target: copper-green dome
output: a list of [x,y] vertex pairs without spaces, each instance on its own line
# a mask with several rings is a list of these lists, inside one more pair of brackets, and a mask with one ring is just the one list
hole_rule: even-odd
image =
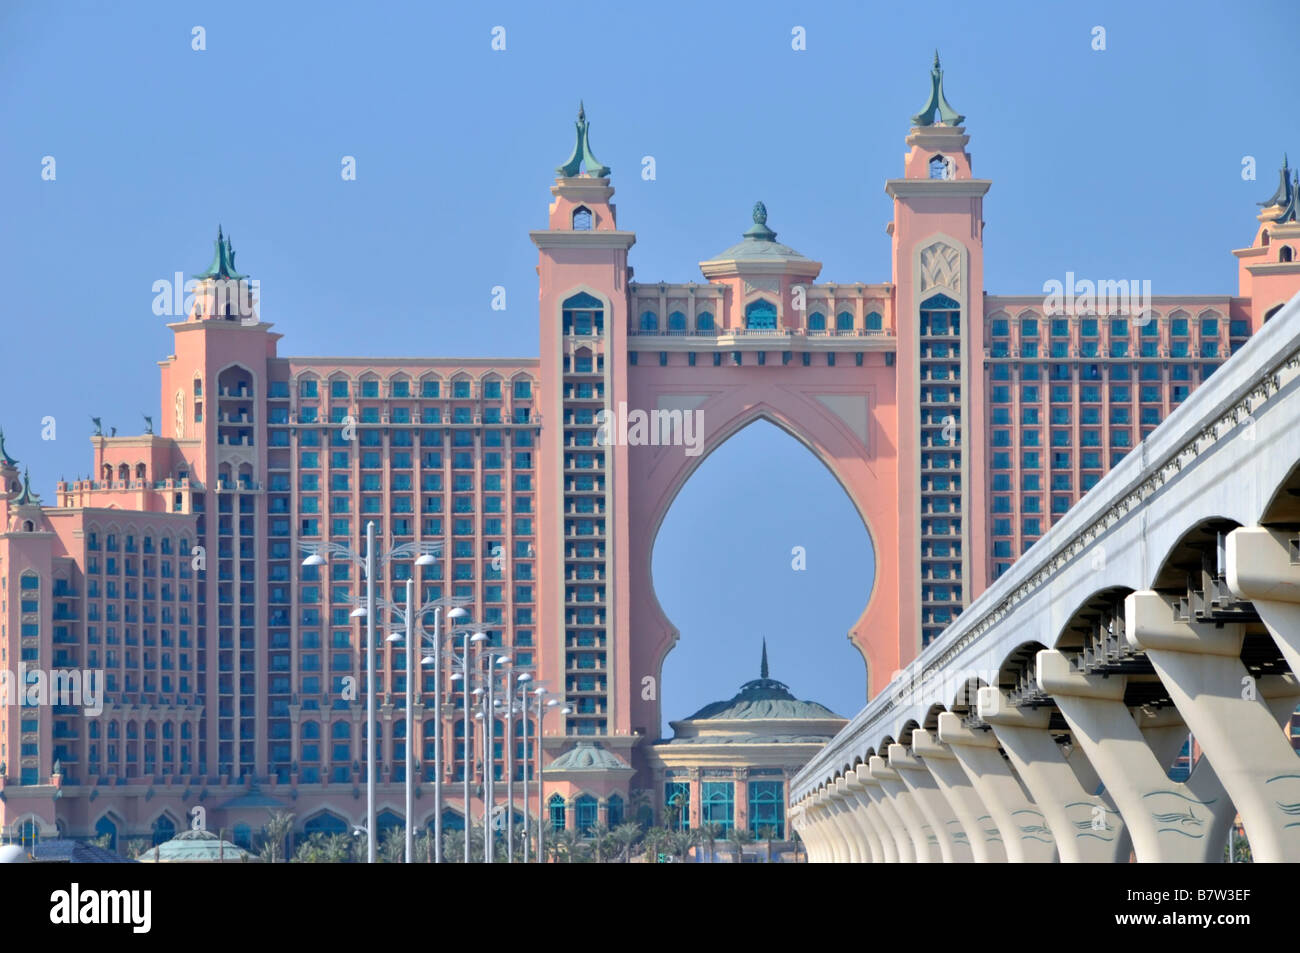
[[764,641],[759,678],[745,683],[737,694],[730,699],[711,703],[690,716],[687,720],[814,719],[838,719],[842,717],[819,703],[797,699],[785,684],[769,677],[766,648]]
[[755,203],[753,211],[753,225],[744,234],[743,241],[728,248],[708,260],[713,261],[789,261],[812,262],[807,257],[789,246],[776,242],[776,232],[767,227],[767,209],[762,201]]
[[557,757],[545,768],[545,772],[560,771],[591,771],[628,770],[629,766],[616,755],[594,742],[579,742],[575,747]]

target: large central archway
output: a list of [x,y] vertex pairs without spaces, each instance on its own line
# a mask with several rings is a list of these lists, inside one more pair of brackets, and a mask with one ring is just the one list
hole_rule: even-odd
[[[628,451],[628,518],[630,629],[627,675],[633,727],[652,735],[660,723],[660,685],[664,660],[679,634],[655,595],[652,571],[653,545],[673,500],[702,461],[737,432],[757,420],[768,420],[798,440],[825,465],[851,500],[867,530],[876,558],[873,584],[865,608],[847,635],[866,661],[869,684],[878,686],[899,667],[897,554],[898,549],[897,440],[892,367],[853,368],[851,373],[827,374],[827,368],[781,367],[629,367],[628,406],[636,408],[695,412],[702,431],[696,446],[629,446]],[[648,676],[657,690],[645,691]]]

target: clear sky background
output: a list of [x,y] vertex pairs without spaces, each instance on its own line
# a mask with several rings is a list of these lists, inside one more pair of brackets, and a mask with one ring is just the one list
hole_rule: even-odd
[[[218,222],[233,236],[240,268],[262,281],[263,316],[285,334],[284,355],[536,355],[536,251],[526,231],[544,226],[554,167],[568,157],[578,99],[585,99],[596,156],[612,167],[620,226],[639,235],[631,256],[638,281],[702,280],[696,263],[738,240],[761,198],[782,241],[823,262],[823,281],[888,281],[887,178],[900,174],[910,116],[925,103],[934,48],[941,49],[948,99],[965,116],[976,175],[994,180],[986,202],[986,288],[993,293],[1038,293],[1047,278],[1150,278],[1154,294],[1235,292],[1235,248],[1250,242],[1257,202],[1271,194],[1283,150],[1300,159],[1300,122],[1287,55],[1300,35],[1300,6],[1292,1],[1224,3],[707,3],[557,4],[4,3],[0,8],[0,280],[6,290],[0,339],[0,427],[49,502],[56,480],[88,473],[90,414],[125,433],[140,432],[142,413],[160,414],[156,361],[171,352],[171,334],[151,311],[153,281],[206,267]],[[772,425],[754,424],[706,460],[667,515],[653,564],[658,597],[682,634],[664,669],[664,713],[680,718],[756,676],[760,637],[767,636],[775,678],[849,716],[865,702],[864,667],[844,636],[865,605],[874,563],[866,533],[847,498],[818,460]],[[341,180],[342,156],[356,156],[357,181]],[[807,548],[807,571],[790,569],[794,545]],[[507,288],[507,310],[491,310],[491,288]],[[1242,180],[1243,157],[1258,159],[1258,181]],[[40,440],[43,416],[55,416],[57,440]],[[191,50],[193,26],[206,28],[206,51]],[[57,179],[41,180],[42,157],[55,157]],[[642,157],[654,156],[657,178],[641,179]],[[505,27],[505,52],[491,49],[493,27]],[[806,51],[792,50],[793,27],[806,29]],[[1092,50],[1093,27],[1105,27],[1106,50]]]

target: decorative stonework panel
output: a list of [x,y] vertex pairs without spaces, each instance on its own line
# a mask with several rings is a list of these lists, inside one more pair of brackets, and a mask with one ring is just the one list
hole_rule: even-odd
[[961,268],[961,258],[959,250],[943,242],[936,242],[920,250],[921,291],[923,295],[936,288],[960,294]]
[[744,281],[746,293],[757,292],[780,293],[780,278],[748,278]]

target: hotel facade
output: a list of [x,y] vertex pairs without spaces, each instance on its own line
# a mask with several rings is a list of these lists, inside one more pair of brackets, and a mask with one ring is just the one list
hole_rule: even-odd
[[[823,461],[858,508],[878,556],[866,606],[851,630],[873,694],[1300,288],[1298,187],[1291,169],[1243,230],[1236,293],[1146,296],[1135,275],[1085,283],[1061,274],[1059,292],[994,295],[983,284],[984,200],[993,182],[974,176],[963,119],[947,102],[937,56],[924,109],[913,117],[901,176],[884,183],[893,203],[888,281],[818,282],[822,264],[779,242],[759,202],[739,243],[698,263],[702,281],[635,282],[629,260],[636,233],[618,227],[609,170],[593,156],[586,116],[579,112],[573,154],[555,173],[545,227],[537,230],[541,356],[528,359],[285,357],[270,323],[232,308],[220,290],[242,279],[224,234],[163,360],[157,432],[92,437],[92,476],[62,484],[45,504],[0,442],[0,663],[27,689],[50,670],[103,672],[102,713],[71,703],[0,706],[0,837],[169,837],[203,807],[210,830],[257,831],[271,809],[292,810],[304,830],[339,831],[364,821],[365,627],[351,614],[365,579],[347,558],[304,567],[303,545],[335,541],[361,552],[370,520],[382,548],[432,542],[441,554],[430,567],[394,558],[376,579],[378,597],[400,602],[407,577],[416,580],[416,601],[464,604],[491,644],[565,704],[546,717],[541,734],[549,816],[578,830],[665,808],[665,798],[708,768],[666,766],[652,751],[661,723],[658,688],[664,659],[679,635],[653,594],[650,560],[656,533],[675,495],[707,453],[758,418],[786,429]],[[482,814],[482,724],[462,719],[461,682],[444,666],[442,752],[434,744],[433,674],[423,668],[407,723],[404,647],[380,640],[375,664],[380,823],[400,822],[406,745],[415,746],[419,823],[431,823],[433,772],[443,770],[447,823],[464,817],[460,781],[469,771],[473,816]],[[538,728],[532,713],[513,723],[515,777],[533,776]],[[504,778],[504,714],[495,729],[494,776]],[[739,818],[749,795],[741,769],[730,783]],[[687,419],[702,421],[700,447],[681,440]],[[605,440],[607,414],[631,426]],[[656,430],[635,430],[638,410]]]

